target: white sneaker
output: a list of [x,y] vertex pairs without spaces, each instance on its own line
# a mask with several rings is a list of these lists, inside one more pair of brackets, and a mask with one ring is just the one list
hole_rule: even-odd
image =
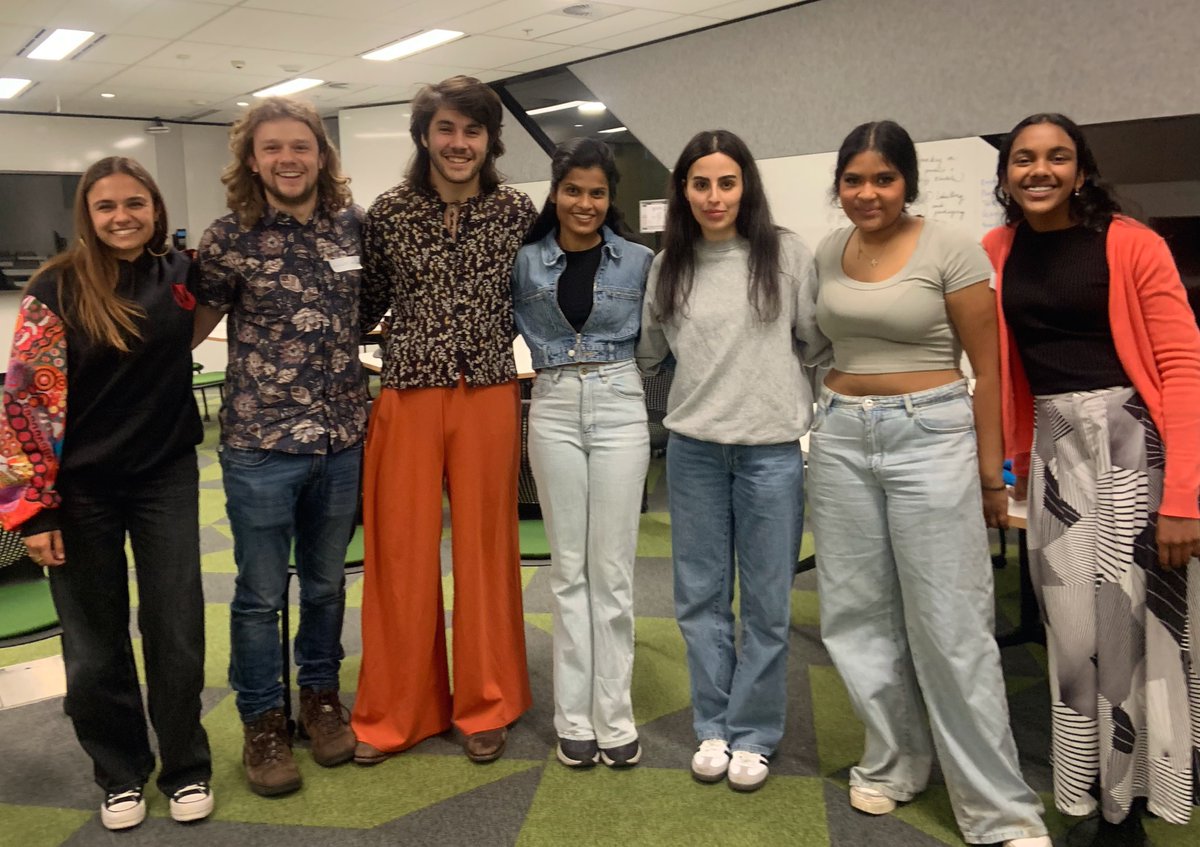
[[1007,840],[1003,842],[1003,847],[1053,847],[1053,843],[1051,839],[1047,834],[1042,836],[1028,837],[1024,837]]
[[146,816],[147,807],[141,787],[124,791],[108,793],[105,800],[100,809],[101,822],[107,830],[119,830],[133,827],[143,822]]
[[892,812],[896,807],[896,802],[885,794],[873,788],[861,786],[851,786],[849,790],[849,798],[851,807],[869,815],[883,815]]
[[733,752],[731,761],[728,768],[728,781],[731,788],[738,791],[749,792],[757,790],[766,781],[769,771],[768,761],[765,755],[748,751],[737,750]]
[[207,782],[201,781],[183,787],[174,792],[170,799],[170,815],[176,822],[186,822],[199,820],[207,817],[212,813],[214,806],[214,800],[211,788]]
[[692,758],[691,769],[693,777],[700,781],[709,783],[721,781],[729,767],[731,756],[727,742],[721,739],[707,739],[702,741],[697,751]]

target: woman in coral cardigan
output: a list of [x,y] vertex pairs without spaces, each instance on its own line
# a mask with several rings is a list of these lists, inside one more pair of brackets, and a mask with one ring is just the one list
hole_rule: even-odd
[[1052,699],[1052,753],[1056,806],[1067,815],[1100,815],[1075,830],[1067,843],[1145,843],[1139,817],[1144,806],[1167,822],[1185,824],[1197,799],[1196,762],[1200,761],[1200,676],[1189,656],[1189,643],[1200,629],[1200,508],[1200,335],[1168,248],[1157,234],[1126,217],[1099,180],[1098,168],[1079,127],[1060,114],[1038,114],[1019,122],[999,149],[997,197],[1006,209],[1007,225],[988,233],[983,242],[995,268],[999,310],[1006,447],[1016,460],[1019,498],[1029,482],[1029,545],[1032,574],[1046,624]]

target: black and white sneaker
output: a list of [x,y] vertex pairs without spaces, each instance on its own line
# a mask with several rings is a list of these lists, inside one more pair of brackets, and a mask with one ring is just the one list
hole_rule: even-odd
[[100,815],[103,826],[109,830],[120,830],[133,827],[143,822],[146,816],[147,808],[142,787],[132,789],[108,793],[104,802],[100,808]]
[[639,741],[636,739],[629,743],[612,748],[600,748],[600,757],[604,764],[613,768],[623,768],[632,767],[640,761],[642,754],[642,750]]
[[557,748],[557,757],[560,762],[569,767],[576,768],[588,768],[593,766],[600,760],[600,753],[595,739],[581,740],[575,740],[560,738]]
[[212,813],[214,806],[214,800],[211,788],[208,782],[200,781],[182,787],[173,793],[170,799],[170,815],[176,822],[188,822],[204,819]]

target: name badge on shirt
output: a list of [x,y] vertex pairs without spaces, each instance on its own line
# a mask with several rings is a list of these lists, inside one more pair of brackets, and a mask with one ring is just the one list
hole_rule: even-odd
[[339,273],[355,270],[361,270],[362,267],[359,256],[344,256],[331,258],[327,260],[334,272]]

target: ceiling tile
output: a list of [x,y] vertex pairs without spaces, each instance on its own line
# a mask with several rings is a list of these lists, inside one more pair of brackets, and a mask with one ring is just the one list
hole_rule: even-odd
[[534,41],[523,41],[485,36],[471,36],[420,54],[422,60],[445,65],[461,65],[484,68],[497,68],[556,51],[557,45]]
[[57,13],[59,9],[66,5],[66,0],[45,0],[35,3],[24,0],[0,0],[0,24],[16,24],[31,25],[40,28],[46,25],[47,17]]
[[112,85],[127,85],[137,87],[169,89],[190,92],[192,97],[202,93],[211,98],[217,98],[255,91],[280,81],[283,77],[245,76],[234,73],[221,73],[187,70],[179,70],[165,76],[158,68],[134,66],[114,75],[109,81]]
[[[335,4],[327,0],[247,0],[241,3],[242,8],[268,10],[292,14],[327,16],[334,12],[340,18],[349,20],[372,21],[382,20],[399,9],[412,4],[403,2],[388,2],[388,0],[336,0]],[[488,0],[477,0],[482,4]]]
[[457,74],[477,76],[484,71],[458,65],[434,65],[405,60],[387,63],[373,62],[356,58],[338,60],[315,69],[319,77],[331,81],[338,81],[369,85],[393,85],[412,80],[427,82],[436,82]]
[[791,4],[778,2],[778,0],[733,0],[735,1],[702,9],[699,12],[706,16],[731,20],[786,6]]
[[491,31],[489,35],[519,39],[538,39],[568,29],[588,24],[589,20],[585,18],[576,18],[572,16],[547,14],[534,17]]
[[15,56],[39,31],[38,27],[34,26],[10,25],[0,25],[0,56]]
[[228,6],[215,5],[211,2],[184,2],[184,0],[159,0],[121,24],[118,31],[124,34],[141,35],[174,39],[183,37],[199,26],[227,12]]
[[336,18],[293,14],[284,14],[263,10],[237,8],[203,25],[189,35],[187,40],[288,51],[302,46],[310,49],[320,46],[321,52],[333,55],[355,55],[379,45],[380,35],[378,25],[359,21],[347,21]]
[[128,64],[138,62],[156,53],[169,43],[166,39],[121,35],[108,35],[73,61],[85,63],[97,63]]
[[520,74],[583,60],[602,54],[604,51],[588,47],[577,46],[564,49],[532,59],[504,66],[504,70],[514,74]]
[[600,39],[590,42],[590,46],[606,50],[616,50],[719,24],[722,22],[712,18],[688,15],[674,18],[664,22],[606,38]]
[[650,10],[631,9],[627,12],[548,36],[546,40],[566,45],[581,45],[590,46],[596,41],[667,21],[675,17],[672,13]]
[[[499,28],[511,28],[512,24],[557,11],[567,4],[566,0],[503,0],[481,9],[474,10],[468,14],[447,20],[440,24],[446,28],[477,34],[491,33]],[[574,20],[567,15],[557,15],[568,21]]]
[[[640,9],[664,11],[681,15],[698,14],[705,8],[715,5],[714,0],[605,0],[608,2]],[[777,0],[775,5],[781,5]]]
[[[54,13],[43,14],[41,23],[48,28],[62,27],[67,28],[90,30],[100,33],[111,32],[122,23],[136,15],[154,2],[154,0],[70,0],[60,5]],[[29,4],[38,7],[38,2]]]

